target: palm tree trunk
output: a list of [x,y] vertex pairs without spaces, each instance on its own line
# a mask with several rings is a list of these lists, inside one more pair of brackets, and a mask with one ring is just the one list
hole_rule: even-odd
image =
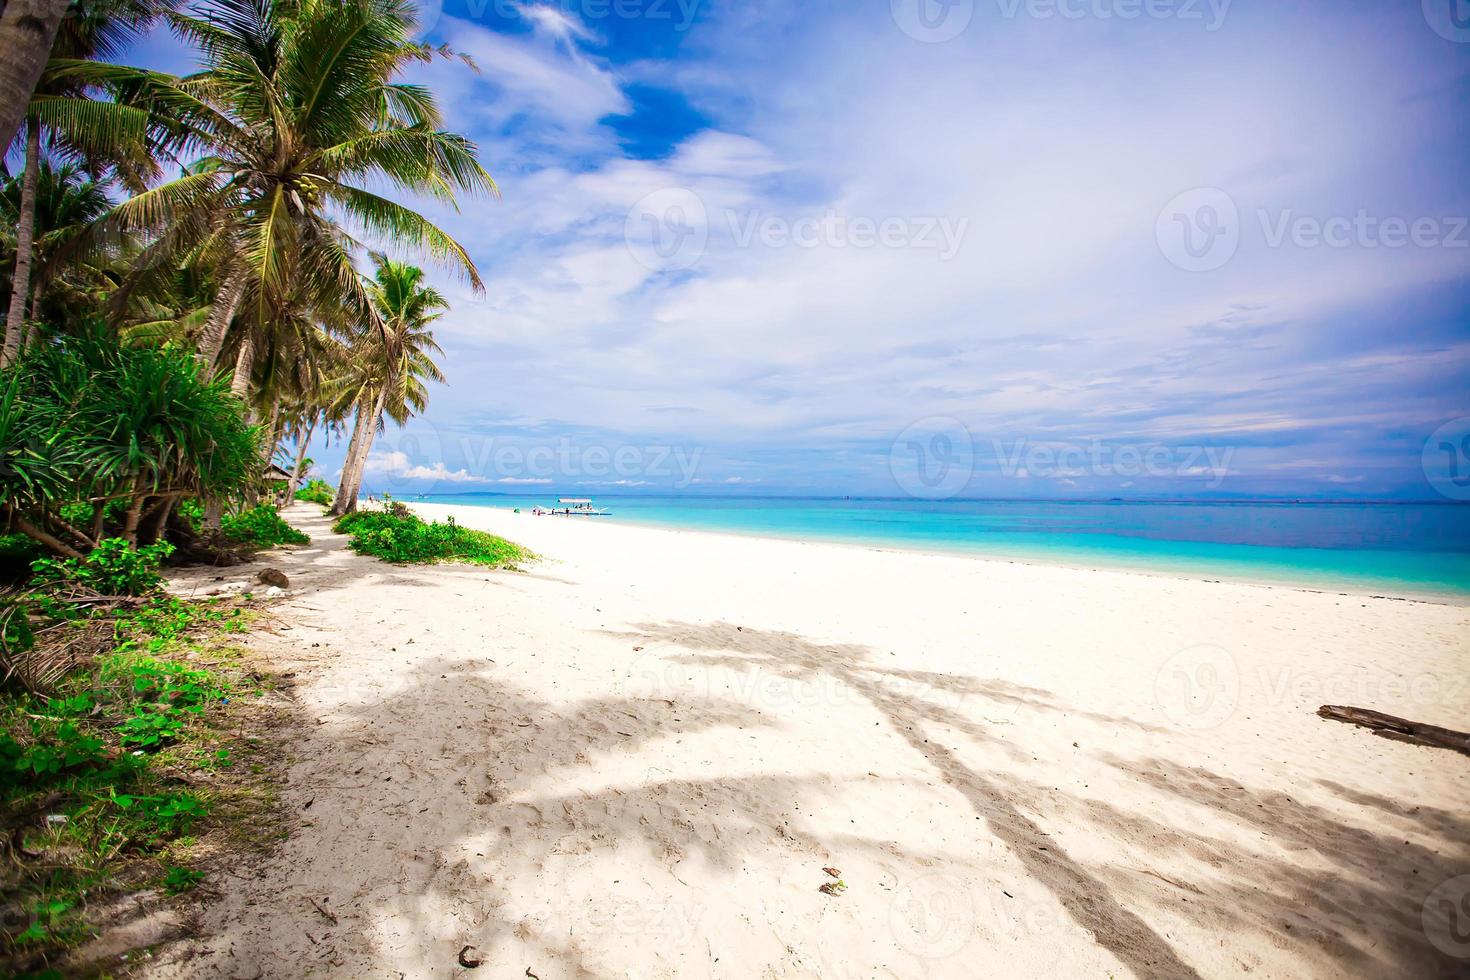
[[140,493],[130,503],[125,513],[122,536],[128,543],[136,546],[138,542],[138,529],[147,497],[146,493]]
[[45,546],[54,553],[73,558],[80,558],[84,557],[83,553],[33,524],[18,512],[12,512],[10,516],[16,528],[27,536]]
[[357,421],[349,448],[332,513],[338,515],[355,512],[367,460],[386,401],[387,392],[385,388],[377,394],[371,407],[364,403],[359,406]]
[[7,0],[0,8],[0,148],[8,147],[18,131],[40,77],[48,60],[62,20],[70,6],[69,0]]
[[221,286],[206,322],[206,326],[200,340],[198,355],[207,368],[214,368],[231,323],[243,297],[245,283],[243,277],[237,272],[231,271]]
[[352,475],[352,482],[347,513],[355,512],[362,484],[366,463],[369,457],[386,401],[387,392],[385,388],[379,392],[372,410],[356,460]]
[[255,342],[252,334],[248,331],[242,338],[236,363],[234,376],[231,388],[233,394],[244,401],[249,395],[252,371],[255,355]]
[[32,292],[29,311],[27,318],[29,322],[25,335],[22,341],[20,350],[24,351],[33,347],[37,344],[40,338],[40,325],[38,319],[38,315],[42,289],[39,285]]
[[304,433],[299,440],[293,468],[287,491],[286,504],[294,499],[295,495],[301,484],[304,464],[317,421],[317,416],[314,412]]
[[16,260],[9,307],[6,321],[3,350],[0,354],[0,367],[8,366],[13,362],[20,348],[29,293],[33,257],[34,229],[40,150],[40,123],[32,118],[28,123],[26,147],[26,159],[17,232]]
[[364,431],[367,424],[367,409],[365,401],[359,403],[352,436],[347,449],[342,472],[334,501],[329,513],[334,516],[341,516],[355,509],[356,495],[352,476],[358,449],[364,437]]

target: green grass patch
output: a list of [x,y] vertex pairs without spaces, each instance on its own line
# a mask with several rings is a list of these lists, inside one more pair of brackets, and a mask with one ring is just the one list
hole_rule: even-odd
[[349,548],[360,554],[370,555],[395,564],[413,564],[443,562],[460,562],[495,567],[512,567],[535,558],[534,554],[519,545],[489,533],[460,526],[452,520],[427,522],[416,515],[372,510],[346,515],[335,524],[334,531],[350,535]]
[[224,536],[233,542],[253,548],[264,549],[286,544],[301,545],[308,544],[310,540],[307,535],[288,524],[279,514],[274,506],[262,504],[239,514],[223,516],[221,525]]
[[[0,830],[12,844],[10,858],[0,875],[0,976],[37,970],[95,934],[97,924],[87,910],[109,896],[136,888],[156,886],[174,895],[193,888],[203,875],[180,862],[200,829],[219,822],[217,810],[238,811],[235,791],[215,777],[251,746],[231,711],[263,693],[261,676],[235,667],[221,638],[246,628],[250,613],[220,600],[186,602],[157,591],[144,603],[113,613],[114,648],[66,675],[44,695],[0,689]],[[51,642],[65,642],[66,633],[109,628],[92,616],[75,615],[60,621],[40,619]]]

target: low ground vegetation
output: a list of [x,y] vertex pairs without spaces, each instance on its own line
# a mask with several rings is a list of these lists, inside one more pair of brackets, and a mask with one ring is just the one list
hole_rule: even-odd
[[142,549],[111,538],[81,559],[38,559],[26,590],[9,594],[0,606],[0,830],[7,859],[0,879],[0,975],[60,976],[69,969],[67,957],[103,926],[98,910],[119,893],[153,888],[167,895],[182,894],[206,880],[207,871],[195,866],[201,832],[228,825],[236,830],[248,824],[265,799],[250,740],[241,738],[240,716],[269,683],[244,665],[231,637],[245,630],[255,612],[249,598],[187,602],[164,592],[158,569],[171,549],[165,541]]
[[513,568],[535,557],[530,551],[514,543],[483,531],[463,527],[452,520],[427,522],[401,505],[390,505],[388,509],[355,512],[344,517],[335,524],[334,531],[350,535],[349,548],[360,554],[370,555],[395,564],[413,564],[443,562],[459,562],[496,567]]

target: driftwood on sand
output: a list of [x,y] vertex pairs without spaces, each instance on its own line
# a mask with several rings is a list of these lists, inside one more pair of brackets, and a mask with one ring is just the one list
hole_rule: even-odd
[[1321,717],[1355,724],[1369,729],[1380,736],[1405,740],[1428,746],[1446,748],[1470,755],[1470,734],[1409,720],[1368,709],[1349,706],[1323,705],[1316,711]]

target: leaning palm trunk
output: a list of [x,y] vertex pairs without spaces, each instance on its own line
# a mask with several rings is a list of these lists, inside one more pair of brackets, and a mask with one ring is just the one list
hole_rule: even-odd
[[231,389],[234,395],[243,400],[248,398],[256,349],[253,335],[247,332],[242,338]]
[[238,272],[231,271],[222,285],[210,312],[200,341],[198,353],[200,359],[207,367],[214,368],[226,335],[243,296],[245,284],[244,279]]
[[0,149],[9,146],[21,124],[37,84],[48,61],[61,23],[70,6],[69,0],[6,0],[0,7]]
[[21,347],[25,325],[25,313],[29,297],[31,272],[34,254],[34,230],[40,151],[40,123],[34,118],[29,121],[26,146],[26,159],[17,232],[17,249],[11,296],[6,320],[3,351],[0,355],[0,367],[8,366],[14,361]]
[[367,460],[370,454],[385,406],[387,393],[385,388],[378,395],[367,425],[354,469],[351,493],[348,502],[348,513],[355,511],[360,493]]
[[295,460],[284,503],[290,503],[300,486],[306,457],[314,431],[317,420],[317,416],[313,415],[298,444]]
[[356,510],[361,490],[367,460],[370,455],[386,398],[386,391],[380,391],[372,407],[368,410],[362,436],[352,462],[346,508],[346,512],[350,513]]
[[[353,486],[353,472],[359,448],[364,438],[364,432],[367,425],[367,408],[365,399],[359,403],[353,431],[344,460],[343,469],[334,501],[329,513],[335,516],[341,516],[355,509],[356,490]],[[349,509],[349,500],[352,505]]]
[[367,461],[386,402],[387,392],[385,387],[377,395],[370,408],[365,401],[360,408],[337,496],[331,513],[339,515],[355,512]]

